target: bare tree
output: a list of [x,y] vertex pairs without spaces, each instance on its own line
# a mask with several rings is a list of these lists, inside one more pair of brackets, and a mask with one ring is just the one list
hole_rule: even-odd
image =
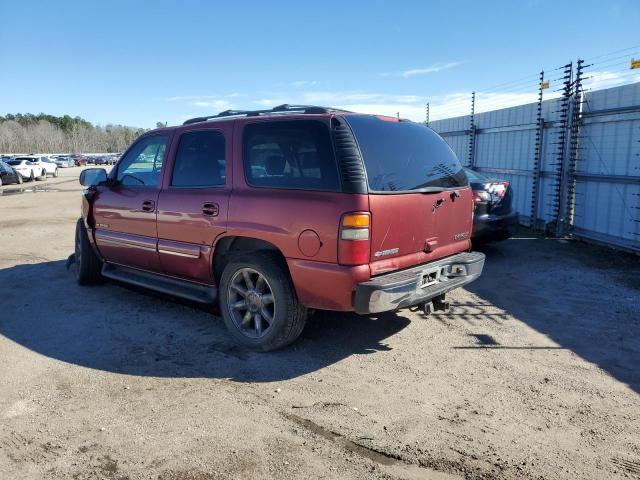
[[144,130],[119,125],[93,126],[87,122],[71,121],[65,130],[46,120],[30,120],[24,123],[11,119],[7,120],[0,117],[0,153],[70,153],[93,152],[120,152],[127,148]]

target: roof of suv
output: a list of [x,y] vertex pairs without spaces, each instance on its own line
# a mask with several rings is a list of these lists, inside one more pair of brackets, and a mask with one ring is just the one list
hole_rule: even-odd
[[187,120],[182,125],[192,124],[206,121],[226,119],[230,117],[246,117],[269,116],[279,116],[291,114],[314,114],[318,115],[336,113],[353,113],[348,111],[330,107],[326,107],[306,105],[300,105],[282,104],[271,109],[259,110],[227,110],[211,116],[197,117]]
[[[163,127],[151,130],[143,135],[180,130],[206,122],[234,122],[240,120],[244,120],[248,121],[257,117],[264,118],[281,118],[286,117],[294,120],[298,120],[302,118],[314,118],[332,116],[337,114],[342,115],[368,115],[361,113],[353,112],[337,108],[307,105],[302,105],[282,104],[271,109],[259,110],[227,110],[214,115],[191,118],[187,120],[181,125]],[[382,115],[376,115],[378,118],[390,121],[407,121],[409,120]]]

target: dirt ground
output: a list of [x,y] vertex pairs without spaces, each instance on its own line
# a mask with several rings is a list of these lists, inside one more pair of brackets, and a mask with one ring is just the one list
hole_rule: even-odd
[[524,231],[515,239],[482,248],[488,259],[482,279],[451,295],[452,312],[425,317],[407,310],[372,317],[318,312],[293,348],[269,354],[256,354],[233,345],[220,320],[202,307],[112,283],[90,288],[79,288],[64,263],[73,248],[73,229],[80,210],[78,169],[68,169],[58,179],[0,189],[0,479],[122,479],[199,480],[225,478],[510,479],[640,479],[640,258],[579,243],[536,238]]

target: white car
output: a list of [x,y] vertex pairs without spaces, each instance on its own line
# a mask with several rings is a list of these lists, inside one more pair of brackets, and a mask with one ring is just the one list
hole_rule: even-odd
[[17,159],[25,159],[41,167],[45,172],[44,176],[49,175],[56,177],[58,176],[58,166],[54,160],[50,157],[46,155],[31,155],[27,156],[18,157]]
[[74,160],[70,157],[62,156],[58,156],[55,160],[56,165],[61,168],[66,168],[73,167],[76,165],[75,164]]
[[30,158],[22,157],[17,158],[6,162],[23,177],[23,179],[32,181],[38,179],[38,180],[46,178],[46,170],[42,167],[32,162]]

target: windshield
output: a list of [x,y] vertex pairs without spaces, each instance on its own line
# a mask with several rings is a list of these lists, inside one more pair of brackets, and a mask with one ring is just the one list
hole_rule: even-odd
[[367,173],[369,187],[372,191],[385,192],[395,192],[434,188],[456,188],[468,185],[468,181],[460,163],[455,154],[444,140],[432,130],[424,125],[406,121],[401,122],[384,120],[376,116],[360,115],[350,115],[345,117],[352,129],[362,154]]

